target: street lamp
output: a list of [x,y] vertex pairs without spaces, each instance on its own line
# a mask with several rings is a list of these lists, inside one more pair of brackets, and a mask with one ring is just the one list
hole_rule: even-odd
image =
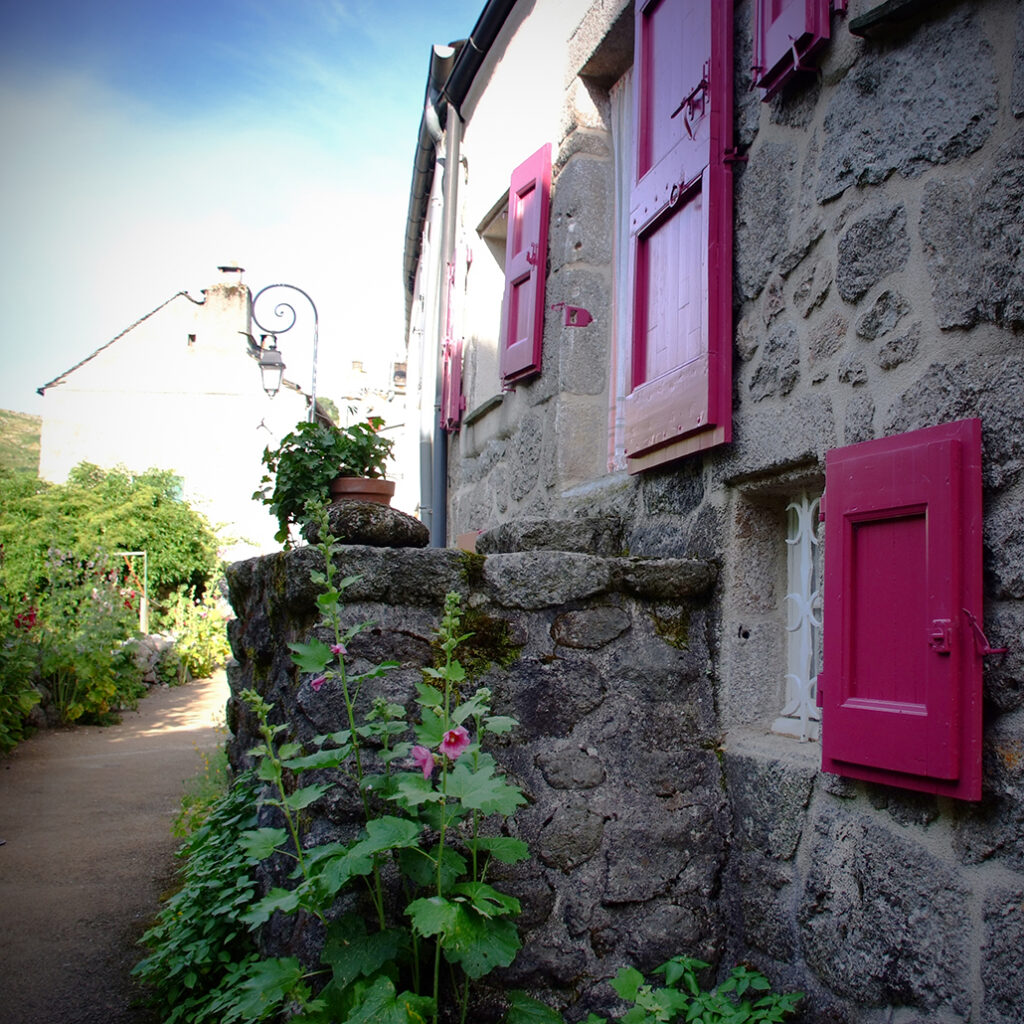
[[252,335],[245,332],[240,332],[248,338],[248,354],[259,362],[263,389],[269,397],[273,398],[280,389],[286,366],[280,353],[276,347],[276,336],[272,334],[261,334],[261,340],[258,345]]
[[276,289],[289,289],[297,292],[309,302],[313,312],[313,351],[311,385],[311,397],[309,417],[311,422],[315,420],[316,400],[316,384],[318,349],[318,313],[314,302],[306,292],[294,285],[279,283],[266,286],[258,291],[252,300],[252,320],[264,333],[261,337],[261,344],[257,346],[250,335],[250,351],[259,361],[264,390],[272,398],[279,390],[285,365],[276,345],[278,334],[284,334],[296,324],[297,316],[294,307],[286,301],[278,301],[273,308],[273,317],[279,321],[290,317],[285,324],[273,331],[258,320],[256,309],[260,299],[266,292]]

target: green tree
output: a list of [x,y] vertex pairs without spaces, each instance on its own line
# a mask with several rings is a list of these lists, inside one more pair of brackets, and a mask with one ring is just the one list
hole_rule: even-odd
[[0,539],[5,551],[4,583],[9,593],[31,596],[47,588],[47,553],[54,549],[86,560],[120,551],[143,550],[147,551],[150,594],[158,603],[182,588],[198,598],[218,567],[217,540],[207,520],[182,500],[180,480],[170,471],[151,469],[138,475],[122,468],[107,471],[86,462],[74,467],[66,483],[57,485],[0,469]]

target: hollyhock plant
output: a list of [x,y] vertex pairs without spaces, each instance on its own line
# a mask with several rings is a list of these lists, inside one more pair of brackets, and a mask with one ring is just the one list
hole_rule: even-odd
[[343,656],[348,653],[346,647],[340,643],[331,645],[330,649],[333,654],[337,656]]
[[452,761],[456,760],[466,749],[470,744],[470,737],[468,732],[463,726],[458,726],[445,732],[439,748],[440,752],[444,754]]
[[326,681],[326,677],[322,675],[312,679],[310,685],[315,692],[319,692],[319,691]]
[[434,757],[432,753],[428,748],[417,745],[412,748],[411,755],[416,765],[423,773],[424,779],[429,780],[432,774],[434,767]]

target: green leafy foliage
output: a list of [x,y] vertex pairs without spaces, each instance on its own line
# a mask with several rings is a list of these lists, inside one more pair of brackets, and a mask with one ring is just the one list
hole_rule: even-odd
[[127,560],[116,556],[117,551],[147,550],[151,604],[187,590],[190,599],[203,588],[217,566],[216,541],[204,519],[180,500],[178,480],[168,472],[152,470],[137,476],[122,470],[105,471],[84,463],[73,469],[66,484],[56,485],[0,469],[0,749],[7,749],[23,736],[25,716],[39,699],[39,686],[46,689],[61,721],[108,721],[120,708],[133,706],[143,689],[130,642],[138,626],[142,584]]
[[[633,967],[622,967],[610,984],[621,999],[634,1004],[619,1020],[621,1024],[670,1024],[677,1021],[692,1024],[781,1024],[795,1012],[803,994],[799,992],[782,994],[773,992],[767,977],[745,965],[735,966],[722,984],[708,991],[701,987],[697,973],[709,966],[705,961],[678,955],[655,970],[654,974],[665,976],[663,987],[647,983],[643,975]],[[591,1014],[584,1024],[608,1024],[607,1019]],[[515,1018],[510,1015],[507,1024],[527,1024],[531,1017]]]
[[308,503],[322,504],[329,500],[329,482],[338,476],[376,478],[384,477],[386,464],[391,457],[394,441],[381,434],[383,419],[372,415],[365,421],[343,428],[317,421],[300,423],[282,439],[279,447],[265,449],[262,459],[266,471],[252,497],[267,506],[280,525],[276,538],[283,543],[288,543],[289,525],[303,520]]
[[205,518],[181,499],[180,480],[170,471],[151,469],[139,474],[120,469],[106,471],[84,462],[72,470],[66,484],[57,485],[0,470],[0,541],[6,546],[6,585],[16,594],[34,595],[47,586],[46,555],[50,548],[68,552],[84,563],[100,552],[109,556],[116,551],[147,550],[150,596],[155,604],[165,599],[181,587],[198,594],[218,568],[217,540]]
[[[353,677],[346,670],[346,644],[368,624],[343,629],[341,596],[354,579],[336,580],[330,535],[323,529],[326,570],[317,580],[330,600],[321,602],[322,624],[336,641],[292,644],[293,660],[315,695],[325,687],[336,688],[345,708],[347,728],[316,738],[304,747],[285,739],[286,726],[270,723],[271,706],[253,690],[240,695],[256,719],[260,740],[250,753],[257,759],[253,779],[263,783],[258,799],[279,821],[258,827],[253,815],[243,828],[236,818],[223,837],[223,865],[213,871],[202,842],[194,848],[214,894],[239,886],[239,897],[221,923],[248,938],[207,974],[182,972],[179,961],[190,942],[199,942],[190,913],[183,916],[184,935],[176,934],[171,904],[148,937],[155,951],[138,969],[170,1003],[182,998],[201,1024],[218,1012],[222,1021],[257,1021],[287,1013],[290,1020],[314,1024],[371,1022],[438,1022],[442,1004],[454,1004],[463,1022],[470,1004],[469,982],[513,961],[520,944],[515,920],[520,904],[486,878],[491,862],[514,863],[527,855],[525,843],[500,834],[501,820],[524,802],[521,792],[499,773],[492,757],[481,749],[488,732],[490,693],[481,689],[461,700],[454,684],[466,678],[454,655],[462,639],[458,596],[449,594],[437,639],[444,663],[428,672],[432,684],[420,687],[419,722],[407,722],[405,708],[379,697],[361,720],[356,717],[354,694],[364,680],[380,674],[388,663]],[[321,964],[309,970],[291,958],[261,958],[253,953],[252,935],[275,915],[304,915],[319,921],[326,935]],[[359,832],[348,840],[306,848],[302,829],[309,809],[346,776],[362,797],[364,819]],[[257,863],[273,858],[273,876],[288,879],[257,898],[251,878]],[[187,1009],[171,1020],[192,1020]],[[213,813],[197,836],[218,820]],[[431,747],[412,745],[431,736]]]
[[198,602],[185,590],[179,589],[169,599],[159,619],[160,625],[174,637],[174,643],[157,668],[162,680],[171,685],[180,685],[195,679],[208,678],[215,670],[224,666],[231,654],[227,636],[227,617],[221,599],[215,591],[207,590]]
[[255,939],[240,919],[257,898],[256,859],[247,853],[240,842],[242,834],[256,825],[257,784],[250,774],[239,778],[229,792],[214,803],[200,827],[187,839],[178,855],[184,859],[180,889],[165,902],[154,925],[141,939],[151,952],[133,971],[149,988],[166,1024],[219,1024],[241,985],[251,976],[248,972],[258,961]]

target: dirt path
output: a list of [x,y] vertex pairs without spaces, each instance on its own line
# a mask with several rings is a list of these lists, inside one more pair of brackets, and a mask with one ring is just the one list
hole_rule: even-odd
[[178,843],[169,828],[178,809],[184,781],[199,772],[202,753],[223,744],[222,722],[227,690],[223,672],[211,679],[175,689],[157,688],[116,726],[42,732],[0,761],[0,885],[0,1024],[150,1024],[153,1018],[137,1005],[138,993],[128,973],[142,952],[135,944],[172,880]]

